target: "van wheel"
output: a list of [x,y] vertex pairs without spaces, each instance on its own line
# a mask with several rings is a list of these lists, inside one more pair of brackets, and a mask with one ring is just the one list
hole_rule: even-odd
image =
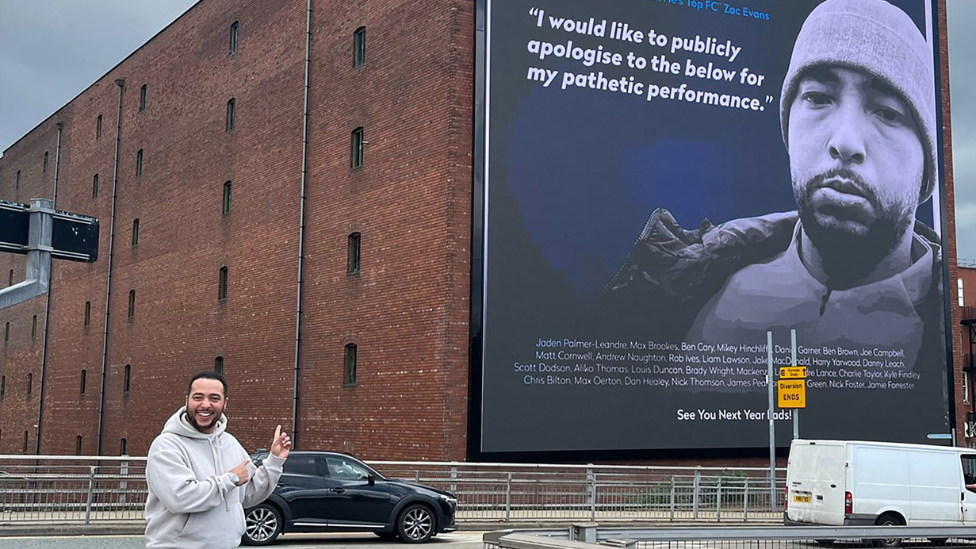
[[[897,514],[887,513],[877,519],[875,524],[878,526],[899,526],[904,525],[904,521]],[[883,539],[876,539],[872,540],[872,544],[876,547],[899,547],[902,542],[902,538],[887,538]]]

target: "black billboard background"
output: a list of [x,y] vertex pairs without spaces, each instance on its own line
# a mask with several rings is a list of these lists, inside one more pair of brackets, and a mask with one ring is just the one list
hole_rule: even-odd
[[[668,331],[669,310],[607,310],[605,286],[623,262],[648,216],[656,207],[668,208],[683,227],[694,228],[704,217],[715,222],[795,209],[789,182],[789,162],[779,128],[779,93],[797,31],[818,1],[755,1],[748,9],[769,15],[768,21],[724,12],[716,13],[670,2],[500,1],[490,1],[487,160],[487,219],[481,452],[516,452],[761,447],[768,443],[766,417],[706,421],[677,419],[678,412],[765,412],[766,389],[741,392],[634,386],[527,385],[512,365],[538,363],[539,340],[622,341],[677,341]],[[808,409],[801,413],[802,437],[861,438],[922,442],[926,433],[946,433],[945,355],[925,357],[927,374],[913,391],[900,392],[808,390]],[[538,27],[537,13],[583,21],[627,23],[634,28],[690,38],[728,40],[742,49],[733,63],[716,56],[660,48]],[[764,110],[750,111],[587,89],[558,89],[563,71],[578,73],[603,72],[607,78],[634,76],[637,81],[760,98]],[[601,65],[586,67],[576,60],[540,59],[525,50],[530,39],[635,54],[648,58],[663,54],[669,61],[681,63],[681,75]],[[683,75],[687,62],[764,75],[763,85],[728,84]],[[549,88],[525,79],[529,66],[561,71]],[[926,5],[920,0],[895,1],[923,28]],[[931,201],[919,208],[918,219],[931,225]],[[780,444],[788,442],[790,421],[779,421]],[[775,333],[775,344],[789,346],[789,333]]]

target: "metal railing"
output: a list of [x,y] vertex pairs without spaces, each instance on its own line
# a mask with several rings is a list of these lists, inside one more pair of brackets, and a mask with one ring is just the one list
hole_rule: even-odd
[[[745,522],[754,521],[777,521],[782,517],[785,483],[783,470],[774,481],[776,496],[771,500],[767,469],[745,468],[567,465],[416,462],[367,462],[387,477],[398,478],[450,491],[458,497],[457,521],[675,521]],[[0,456],[0,523],[29,522],[96,523],[141,521],[146,498],[145,457]]]

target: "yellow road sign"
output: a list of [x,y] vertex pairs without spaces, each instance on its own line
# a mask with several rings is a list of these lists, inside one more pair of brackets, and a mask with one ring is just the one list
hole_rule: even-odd
[[783,408],[805,408],[805,380],[801,379],[787,379],[777,381],[778,389],[778,407]]
[[807,367],[781,367],[779,377],[782,379],[799,379],[806,378],[807,374]]

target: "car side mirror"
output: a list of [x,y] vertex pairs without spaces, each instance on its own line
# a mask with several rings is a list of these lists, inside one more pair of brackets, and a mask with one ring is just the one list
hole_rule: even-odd
[[369,486],[374,486],[375,484],[376,479],[375,475],[369,474],[366,478],[367,482]]

